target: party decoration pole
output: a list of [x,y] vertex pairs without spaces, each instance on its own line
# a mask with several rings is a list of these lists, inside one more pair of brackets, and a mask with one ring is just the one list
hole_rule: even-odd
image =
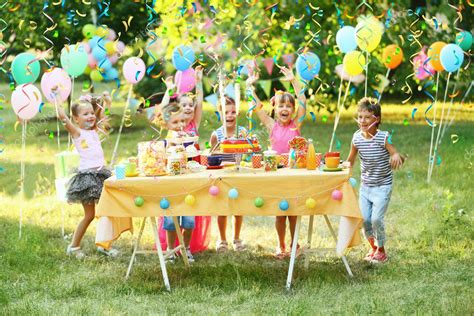
[[451,72],[449,72],[448,75],[447,80],[444,97],[441,115],[439,127],[438,126],[438,131],[436,141],[434,144],[433,157],[433,162],[431,163],[430,180],[429,178],[428,183],[431,179],[434,165],[434,161],[437,155],[437,152],[439,140],[443,123],[444,116],[444,112],[446,101],[449,84],[450,76],[451,76]]
[[26,136],[27,124],[27,120],[22,120],[22,142],[21,153],[20,174],[20,207],[19,228],[19,239],[21,239],[22,235],[22,228],[23,210],[24,198],[25,200],[24,194],[24,190],[25,170],[25,166],[26,144]]
[[[448,111],[446,116],[446,120],[448,120],[450,116],[451,108],[452,108],[455,96],[454,94],[456,90],[457,85],[461,68],[459,68],[457,73],[456,76],[456,81],[454,85],[452,94],[450,96],[451,99],[448,107]],[[447,126],[447,124],[444,124],[440,139],[439,141],[441,142],[444,136]]]
[[[73,96],[74,88],[75,76],[71,76],[72,78],[72,85],[70,97],[69,115],[70,118],[72,118],[72,108]],[[68,133],[69,134],[68,139],[68,143],[67,150],[69,150],[71,143],[71,135],[72,134]]]
[[[385,89],[385,87],[382,87],[382,90],[379,95],[378,100],[379,105],[382,97],[382,95]],[[387,71],[386,76],[385,76],[387,79],[388,81],[388,75],[389,77],[390,71],[392,69],[388,68]]]
[[364,97],[367,97],[368,78],[368,72],[369,58],[368,60],[369,53],[370,52],[366,51],[366,66],[365,64],[366,69],[364,70],[366,70],[365,87]]
[[227,138],[226,121],[226,108],[224,91],[223,82],[223,77],[222,70],[220,70],[219,77],[219,90],[220,100],[222,112],[222,117],[224,137]]
[[129,106],[133,85],[134,84],[130,84],[130,86],[126,102],[122,116],[122,118],[118,134],[114,148],[110,164],[110,166],[113,166],[115,162],[119,143],[125,120],[126,114],[126,112]]
[[236,111],[236,132],[235,130],[236,138],[240,137],[239,136],[238,119],[238,118],[240,107],[240,83],[235,83],[234,86],[235,99]]
[[435,99],[433,105],[434,110],[432,126],[431,142],[430,147],[429,157],[428,168],[427,181],[429,184],[431,177],[431,165],[434,159],[432,158],[433,154],[433,143],[435,130],[436,122],[436,109],[438,93],[439,76],[440,72],[437,72],[436,86]]
[[56,114],[57,132],[57,139],[58,151],[60,151],[60,131],[59,120],[58,107],[57,100],[55,97],[54,102]]
[[334,138],[335,134],[337,115],[339,114],[340,102],[341,97],[342,93],[342,90],[343,80],[341,75],[341,80],[338,93],[337,105],[337,109],[338,113],[337,112],[335,123],[334,121],[334,126],[332,135],[330,143],[329,151],[331,151]]
[[[345,91],[343,100],[342,101],[338,106],[338,113],[337,113],[334,125],[332,136],[330,143],[329,151],[332,151],[332,148],[335,136],[336,131],[340,117],[341,111],[347,97],[349,89],[351,82],[352,77],[351,75],[348,81],[348,84]],[[341,79],[341,84],[340,88],[341,90],[342,82],[342,77]]]

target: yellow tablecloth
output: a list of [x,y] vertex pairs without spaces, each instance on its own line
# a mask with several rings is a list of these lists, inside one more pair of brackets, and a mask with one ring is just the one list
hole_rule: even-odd
[[[116,180],[113,176],[105,181],[103,191],[96,210],[96,215],[117,218],[193,215],[236,215],[251,216],[302,215],[342,215],[339,232],[338,254],[342,253],[345,248],[360,243],[358,228],[362,220],[356,195],[348,180],[350,176],[349,170],[334,172],[311,171],[304,169],[280,169],[275,172],[238,172],[227,169],[220,169],[185,175],[156,177],[139,177]],[[116,220],[112,227],[108,224],[111,233],[104,233],[103,225],[98,225],[97,236],[101,236],[98,243],[117,238],[120,233],[132,228],[131,220]],[[342,190],[343,196],[341,201],[332,200],[331,195],[334,189]],[[184,203],[187,194],[195,195],[196,202],[192,207]],[[279,202],[285,198],[289,203],[289,208],[286,212],[279,209]],[[212,185],[216,185],[220,190],[219,196],[211,196],[208,189]],[[239,194],[237,199],[230,199],[227,192],[232,188],[236,188]],[[160,202],[164,197],[171,203],[167,210],[160,209]],[[308,198],[313,198],[316,202],[316,207],[312,209],[306,207],[305,203]],[[264,205],[259,209],[253,203],[257,197],[264,198]],[[144,205],[140,207],[135,205],[134,200],[138,195],[144,198]]]

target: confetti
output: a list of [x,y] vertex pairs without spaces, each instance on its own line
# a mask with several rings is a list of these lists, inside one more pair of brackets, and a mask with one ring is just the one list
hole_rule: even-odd
[[325,122],[323,123],[327,122],[328,118],[326,115],[323,115],[322,118],[322,122]]
[[451,140],[453,144],[457,143],[459,140],[459,136],[456,134],[452,134],[451,136]]

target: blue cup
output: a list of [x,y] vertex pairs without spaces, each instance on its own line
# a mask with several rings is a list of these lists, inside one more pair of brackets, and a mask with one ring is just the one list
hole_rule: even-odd
[[219,166],[222,162],[222,157],[220,156],[209,156],[207,157],[208,161],[208,165],[211,166]]
[[116,165],[115,168],[115,175],[117,180],[125,179],[125,172],[126,168],[125,165]]

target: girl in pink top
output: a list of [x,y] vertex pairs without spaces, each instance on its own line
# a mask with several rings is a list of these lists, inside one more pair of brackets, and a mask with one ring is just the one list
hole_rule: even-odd
[[[286,67],[282,67],[280,71],[285,75],[285,80],[290,81],[294,88],[299,104],[297,112],[296,110],[295,99],[293,95],[287,92],[277,91],[274,97],[271,98],[271,104],[274,110],[275,118],[273,118],[263,110],[263,105],[258,98],[254,90],[253,85],[258,79],[258,74],[251,74],[247,82],[248,87],[257,101],[257,115],[270,134],[270,142],[272,147],[278,154],[289,153],[289,147],[288,141],[296,136],[300,136],[300,129],[306,110],[305,106],[306,100],[301,88],[292,71]],[[286,219],[288,218],[291,236],[291,244],[293,244],[293,237],[295,232],[296,222],[296,216],[277,216],[275,225],[278,236],[278,246],[276,250],[276,257],[282,259],[287,255],[285,242],[286,228]]]
[[[105,108],[109,108],[111,104],[111,98],[106,91],[101,97],[93,97],[89,95],[81,97],[79,102],[75,103],[71,106],[72,117],[73,121],[67,117],[61,105],[58,105],[57,112],[58,117],[64,124],[67,131],[71,134],[73,142],[80,156],[80,162],[78,171],[71,179],[68,184],[67,195],[68,202],[81,203],[84,209],[84,216],[78,225],[74,233],[71,244],[67,248],[67,255],[74,255],[78,258],[83,258],[84,255],[80,247],[81,241],[88,227],[95,216],[95,203],[99,200],[104,181],[111,176],[111,172],[105,166],[105,161],[98,130],[106,130],[108,126],[105,114]],[[117,255],[117,250],[99,248],[98,250],[108,255],[113,256]]]

